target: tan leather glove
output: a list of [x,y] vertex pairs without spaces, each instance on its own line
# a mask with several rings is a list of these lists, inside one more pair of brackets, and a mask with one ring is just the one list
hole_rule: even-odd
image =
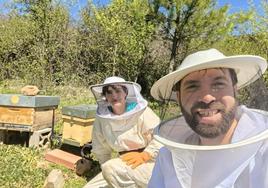
[[150,154],[148,152],[144,151],[142,152],[130,152],[125,154],[121,156],[121,159],[126,162],[127,165],[131,165],[132,170],[133,169],[142,164],[148,161],[152,158]]
[[28,86],[24,86],[21,90],[21,92],[23,95],[30,96],[34,96],[38,94],[39,90],[37,86],[30,85],[26,85]]

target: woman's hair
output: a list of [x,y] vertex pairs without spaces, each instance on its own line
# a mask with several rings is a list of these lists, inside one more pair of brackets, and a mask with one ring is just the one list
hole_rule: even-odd
[[109,84],[111,85],[107,85],[102,88],[102,95],[105,96],[108,91],[109,87],[110,87],[115,90],[117,87],[118,86],[120,86],[126,94],[127,96],[128,94],[128,90],[126,86],[118,84],[119,85]]

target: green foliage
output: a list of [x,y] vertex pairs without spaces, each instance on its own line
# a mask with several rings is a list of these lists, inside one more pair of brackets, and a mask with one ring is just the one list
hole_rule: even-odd
[[151,10],[155,16],[154,16],[162,26],[162,28],[165,32],[163,38],[170,42],[170,49],[169,72],[172,72],[181,62],[188,54],[199,49],[210,47],[210,46],[218,41],[223,39],[233,28],[233,20],[229,14],[227,14],[228,8],[229,7],[225,6],[220,8],[216,8],[216,0],[207,0],[203,1],[199,0],[170,1],[162,0],[164,1],[159,1],[151,1]]
[[2,63],[0,79],[21,78],[25,80],[28,84],[35,84],[39,86],[59,84],[70,81],[74,77],[73,74],[67,75],[71,72],[73,64],[67,62],[72,60],[74,53],[69,49],[69,45],[75,38],[68,37],[74,33],[69,28],[69,14],[66,7],[61,4],[57,4],[50,0],[34,1],[29,1],[19,0],[13,2],[16,6],[6,19],[0,19],[2,27],[0,29],[2,34],[0,39],[0,60]]
[[[0,17],[0,81],[11,79],[22,79],[25,84],[34,84],[45,91],[56,86],[74,85],[83,87],[102,82],[107,76],[118,75],[128,80],[136,81],[141,84],[143,93],[146,97],[150,97],[150,88],[155,81],[177,67],[185,56],[197,50],[218,46],[229,54],[237,52],[248,52],[266,57],[267,35],[267,3],[263,0],[261,13],[257,12],[252,4],[250,12],[228,13],[228,6],[217,8],[215,0],[211,0],[155,1],[136,0],[132,1],[115,0],[105,7],[96,7],[90,4],[83,10],[81,22],[71,22],[67,3],[63,1],[53,0],[29,1],[25,0],[13,0],[10,7],[11,11],[7,14]],[[242,37],[242,45],[238,42],[236,37]],[[224,41],[228,33],[230,38]],[[266,82],[268,76],[265,74]],[[235,50],[231,49],[233,45]]]
[[6,79],[15,78],[21,75],[21,70],[23,62],[27,53],[29,53],[29,48],[30,42],[33,38],[29,32],[29,28],[33,26],[27,22],[27,19],[14,16],[7,20],[3,19],[0,19],[0,23],[2,27],[0,27],[0,33],[1,31],[0,40],[0,57],[1,65],[0,78],[1,80]]
[[162,121],[165,120],[176,117],[177,116],[181,115],[181,111],[179,105],[176,103],[169,103],[163,104],[165,103],[160,103],[153,101],[154,102],[149,102],[149,106],[159,117]]
[[94,58],[87,59],[83,59],[94,73],[94,75],[90,75],[90,78],[99,82],[108,76],[115,75],[119,75],[129,80],[136,80],[138,75],[142,68],[143,61],[147,43],[150,41],[151,35],[154,28],[152,24],[147,23],[145,19],[148,9],[146,1],[142,0],[127,1],[119,0],[111,1],[111,4],[105,8],[99,9],[93,6],[89,7],[83,13],[84,26],[82,34],[88,35],[88,37],[83,37],[84,41],[82,41],[84,46],[87,46],[85,53],[90,54]]
[[[249,54],[254,55],[258,55],[267,59],[268,57],[267,51],[268,47],[267,23],[268,19],[268,5],[267,1],[262,1],[262,6],[257,8],[252,2],[251,5],[251,9],[247,12],[244,13],[242,17],[238,17],[239,21],[236,26],[235,35],[231,35],[224,40],[219,44],[219,48],[223,49],[227,55]],[[268,110],[267,104],[268,106],[267,100],[261,100],[267,98],[268,94],[267,88],[268,84],[267,76],[268,72],[266,71],[263,76],[263,80],[261,79],[248,87],[240,91],[239,98],[242,103],[254,108],[260,108],[258,109]]]

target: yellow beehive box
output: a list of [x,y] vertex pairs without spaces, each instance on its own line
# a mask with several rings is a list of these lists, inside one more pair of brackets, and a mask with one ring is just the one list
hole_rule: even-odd
[[15,107],[6,107],[0,106],[0,122],[3,124],[13,124],[18,126],[20,125],[31,126],[31,130],[33,131],[41,129],[48,127],[52,127],[53,115],[53,109],[48,107],[44,108],[35,108]]
[[62,111],[63,127],[63,135],[62,133],[63,142],[73,145],[80,146],[82,146],[92,140],[92,132],[96,108],[96,106],[94,105],[76,105],[78,106],[73,106],[63,107]]
[[95,119],[84,119],[68,116],[63,115],[62,117],[63,119],[63,134],[62,136],[65,141],[67,140],[75,142],[78,142],[80,146],[81,146],[89,142],[91,142],[92,138],[92,131],[94,120]]

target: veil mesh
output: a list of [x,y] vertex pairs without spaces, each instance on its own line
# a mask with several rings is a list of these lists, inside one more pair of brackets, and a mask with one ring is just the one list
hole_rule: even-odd
[[[201,188],[214,187],[233,187],[237,179],[245,169],[249,167],[254,161],[254,156],[260,151],[268,147],[268,95],[267,87],[264,81],[261,77],[261,72],[258,72],[253,79],[258,81],[256,81],[250,85],[239,90],[239,93],[236,97],[240,104],[244,104],[250,108],[257,108],[250,111],[243,105],[240,106],[237,113],[242,114],[246,111],[249,113],[254,113],[254,117],[260,118],[262,122],[258,125],[251,119],[247,116],[243,115],[240,118],[249,125],[254,125],[258,126],[258,129],[248,129],[248,127],[240,124],[236,129],[240,129],[236,132],[246,131],[246,136],[241,139],[234,133],[232,143],[223,145],[211,146],[199,146],[199,139],[192,139],[190,144],[186,141],[194,134],[196,135],[186,122],[183,116],[179,113],[171,119],[162,122],[155,130],[155,139],[162,143],[170,150],[176,175],[181,184],[181,187]],[[160,118],[164,119],[165,114],[169,111],[168,107],[171,100],[165,100],[161,115],[164,115]],[[248,187],[248,181],[240,181],[239,187]],[[206,178],[208,177],[216,177],[214,178]],[[268,177],[261,177],[264,179]]]
[[136,85],[129,83],[121,83],[118,85],[122,85],[126,87],[128,91],[128,93],[126,98],[126,102],[129,103],[135,102],[137,104],[134,109],[121,115],[116,115],[111,112],[108,108],[110,105],[103,94],[102,93],[102,87],[104,86],[98,86],[92,87],[92,92],[98,105],[97,111],[96,114],[97,116],[102,118],[119,120],[131,118],[129,117],[139,114],[143,112],[147,106],[148,102],[143,98],[138,87]]

